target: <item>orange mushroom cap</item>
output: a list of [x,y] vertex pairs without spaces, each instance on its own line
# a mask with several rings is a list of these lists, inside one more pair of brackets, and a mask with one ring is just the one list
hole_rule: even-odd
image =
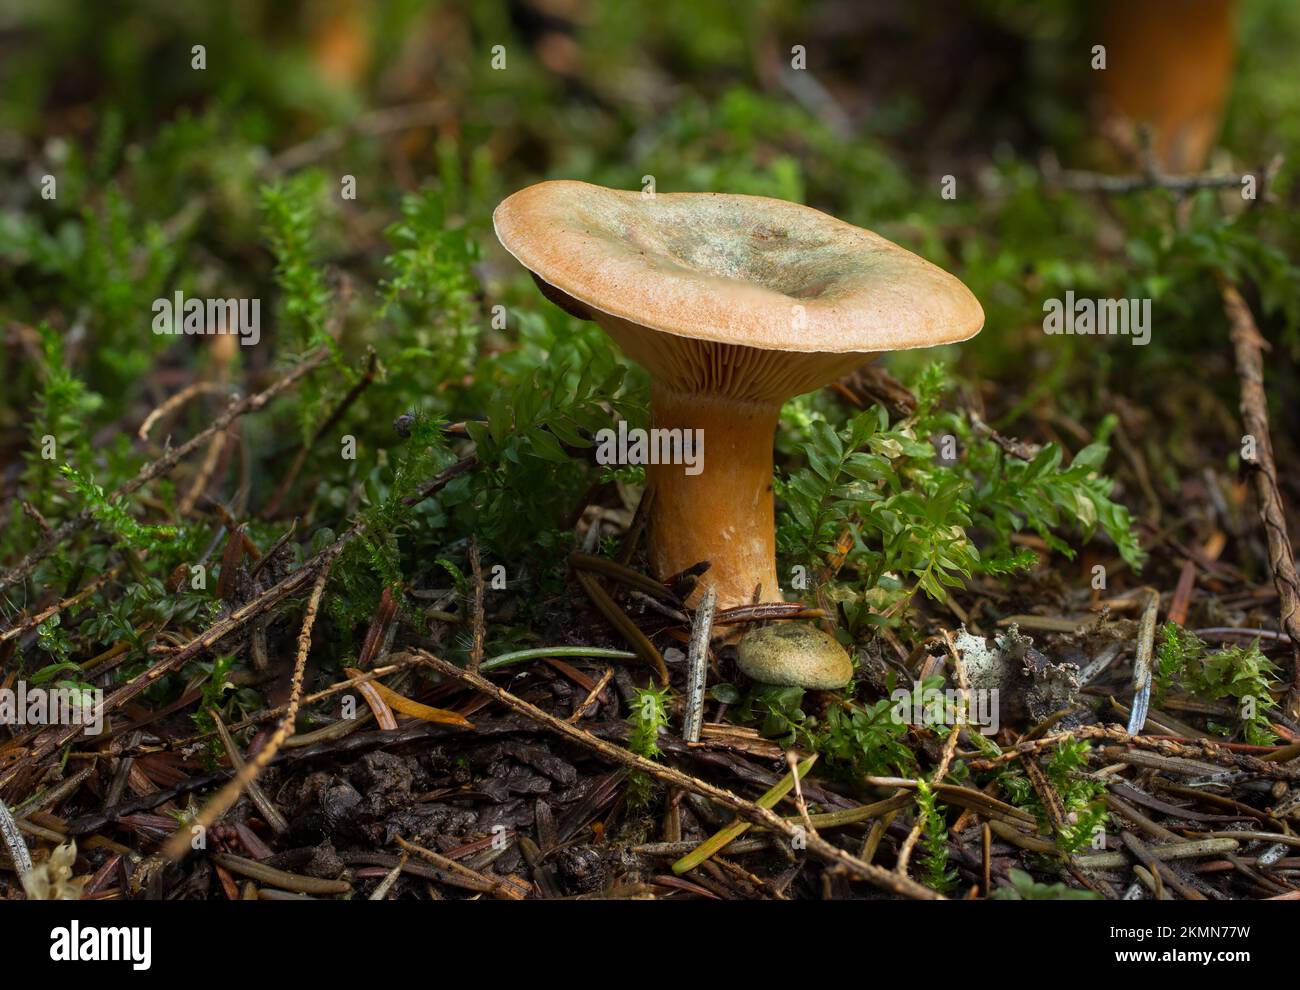
[[957,278],[886,239],[808,207],[766,197],[704,193],[657,193],[652,196],[572,180],[541,182],[510,195],[494,212],[494,228],[503,246],[539,279],[592,310],[661,332],[697,340],[789,352],[864,353],[925,347],[961,341],[978,333],[985,317],[977,299]]

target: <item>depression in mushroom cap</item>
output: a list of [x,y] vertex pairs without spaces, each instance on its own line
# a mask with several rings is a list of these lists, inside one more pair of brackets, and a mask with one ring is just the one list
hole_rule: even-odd
[[714,586],[722,608],[783,598],[775,567],[772,447],[783,401],[828,384],[879,352],[956,342],[977,334],[984,320],[980,304],[957,278],[875,234],[801,205],[761,197],[700,193],[642,195],[569,180],[534,185],[509,196],[494,212],[494,227],[503,245],[534,275],[546,297],[574,316],[595,321],[652,377],[652,431],[703,438],[703,468],[690,475],[673,463],[646,463],[650,490],[650,569],[661,579],[708,560],[709,565],[694,594]]

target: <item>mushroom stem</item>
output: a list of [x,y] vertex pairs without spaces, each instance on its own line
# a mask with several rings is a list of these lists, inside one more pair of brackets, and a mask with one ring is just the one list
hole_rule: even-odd
[[700,435],[686,431],[702,430],[701,471],[690,475],[682,464],[648,464],[647,479],[655,494],[650,513],[652,570],[661,580],[706,559],[710,564],[691,597],[692,603],[710,586],[716,589],[719,609],[737,606],[757,601],[782,601],[775,566],[773,488],[773,442],[780,411],[780,403],[739,400],[716,394],[684,394],[655,383],[652,393],[652,429],[683,431],[683,437]]

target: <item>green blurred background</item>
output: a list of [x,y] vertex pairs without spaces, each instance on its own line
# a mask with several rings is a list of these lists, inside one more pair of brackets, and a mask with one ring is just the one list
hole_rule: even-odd
[[[89,395],[71,416],[83,449],[110,476],[136,458],[123,425],[194,377],[269,373],[323,333],[336,271],[354,288],[334,334],[345,375],[335,387],[306,388],[297,416],[303,434],[355,379],[371,346],[382,361],[382,383],[365,396],[362,444],[388,446],[393,416],[416,407],[449,421],[485,414],[507,389],[545,367],[613,364],[604,338],[545,304],[491,236],[490,211],[505,194],[541,178],[568,177],[632,189],[653,175],[658,191],[708,190],[762,194],[804,202],[881,233],[959,275],[982,300],[988,320],[980,337],[946,354],[964,383],[964,399],[999,429],[1077,449],[1107,416],[1155,479],[1127,478],[1172,495],[1207,463],[1230,472],[1239,440],[1235,384],[1216,276],[1242,284],[1273,347],[1269,371],[1279,461],[1293,463],[1300,311],[1295,252],[1300,233],[1293,168],[1300,137],[1300,5],[1283,0],[1242,0],[1235,10],[1235,59],[1223,121],[1203,166],[1217,172],[1257,170],[1283,155],[1267,203],[1244,203],[1235,190],[1102,196],[1058,188],[1059,167],[1133,171],[1097,127],[1091,48],[1105,34],[1098,3],[991,0],[832,2],[669,0],[648,4],[563,0],[500,2],[96,2],[6,2],[0,6],[0,317],[4,330],[0,440],[11,492],[33,447],[32,400],[50,359],[76,371]],[[204,342],[148,334],[151,300],[176,289],[196,294],[257,296],[276,309],[263,346],[220,357]],[[1153,299],[1154,342],[1044,336],[1042,302],[1065,294]],[[276,422],[244,482],[263,501],[295,427]],[[892,355],[888,367],[906,379],[936,354]],[[326,479],[316,497],[340,507],[351,478]],[[631,368],[630,415],[643,405],[644,376]],[[491,328],[489,314],[500,303],[512,314],[506,329]],[[57,200],[40,199],[41,176],[58,176]],[[356,177],[357,199],[339,197],[343,175]],[[206,68],[192,67],[192,46],[204,45]],[[806,70],[791,69],[794,46],[803,46]],[[940,195],[945,175],[955,178],[956,198]]]

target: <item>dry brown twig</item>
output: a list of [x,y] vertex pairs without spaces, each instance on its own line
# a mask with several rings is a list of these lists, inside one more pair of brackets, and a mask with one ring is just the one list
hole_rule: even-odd
[[1229,324],[1237,372],[1241,385],[1240,408],[1246,436],[1254,438],[1255,458],[1242,458],[1249,469],[1267,539],[1269,562],[1279,596],[1282,628],[1291,640],[1294,669],[1293,680],[1287,698],[1287,711],[1291,718],[1300,718],[1300,579],[1297,575],[1293,547],[1288,533],[1269,431],[1268,407],[1263,378],[1263,353],[1269,345],[1259,332],[1249,307],[1235,286],[1221,279],[1220,290]]
[[116,578],[122,569],[120,565],[110,569],[78,592],[49,606],[45,609],[24,619],[21,619],[0,634],[0,644],[19,636],[68,608],[76,606]]
[[469,544],[469,561],[471,569],[473,598],[472,605],[472,644],[468,668],[477,673],[483,660],[485,635],[484,594],[484,585],[479,548],[476,536],[471,536]]
[[522,900],[529,892],[516,878],[493,877],[474,870],[440,853],[415,844],[397,836],[396,841],[404,851],[448,872],[475,883],[480,886],[483,892],[489,892],[499,898],[509,900]]
[[1148,166],[1138,175],[1113,175],[1085,171],[1061,169],[1053,156],[1045,156],[1040,164],[1042,174],[1048,184],[1075,191],[1089,191],[1116,194],[1122,194],[1158,188],[1184,195],[1203,189],[1241,189],[1247,177],[1254,176],[1257,182],[1256,198],[1264,197],[1281,167],[1283,159],[1279,154],[1261,167],[1244,173],[1202,173],[1183,175],[1164,174],[1154,169],[1154,159],[1148,159]]
[[595,704],[614,676],[614,667],[607,667],[599,680],[593,684],[586,697],[574,710],[567,720],[571,724],[577,724],[583,717]]
[[162,847],[161,856],[175,863],[190,851],[192,830],[209,828],[231,808],[271,761],[289,736],[293,734],[300,701],[307,657],[310,651],[312,631],[334,558],[330,556],[319,568],[307,605],[297,643],[297,650],[291,685],[290,697],[285,714],[280,724],[267,742],[204,807],[191,823],[177,830]]
[[198,471],[193,479],[188,490],[177,505],[177,514],[182,517],[190,515],[193,511],[195,506],[207,490],[221,465],[227,442],[231,439],[229,434],[223,432],[213,435]]
[[160,419],[174,411],[198,395],[228,392],[230,388],[225,382],[196,381],[190,384],[166,399],[149,413],[139,428],[137,435],[140,440],[146,440],[153,427]]
[[[162,654],[161,659],[119,688],[103,702],[102,711],[104,716],[118,709],[162,678],[175,671],[254,619],[303,589],[318,570],[326,556],[337,552],[359,533],[362,527],[358,524],[339,538],[336,542],[257,598],[219,620],[183,646]],[[82,731],[82,726],[70,725],[48,731],[38,738],[31,751],[10,767],[0,779],[0,789],[15,778],[18,773],[70,741]]]

